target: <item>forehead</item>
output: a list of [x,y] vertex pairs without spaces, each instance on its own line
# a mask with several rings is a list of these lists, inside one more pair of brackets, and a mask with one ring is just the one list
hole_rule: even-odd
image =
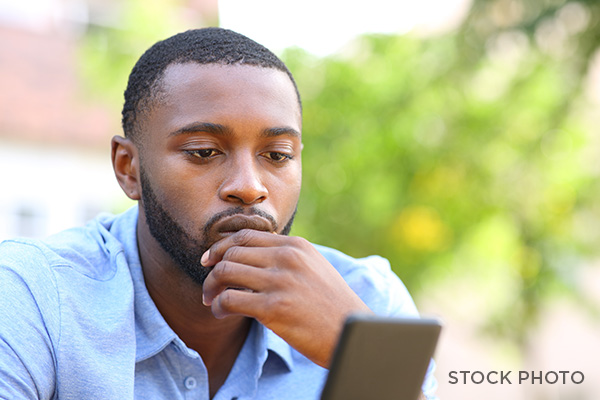
[[273,120],[273,124],[293,124],[299,131],[301,127],[301,111],[295,88],[287,74],[277,69],[245,65],[200,64],[190,62],[181,64],[172,64],[165,70],[160,86],[159,102],[154,109],[158,108],[184,119],[210,118],[229,116],[250,117],[262,117]]

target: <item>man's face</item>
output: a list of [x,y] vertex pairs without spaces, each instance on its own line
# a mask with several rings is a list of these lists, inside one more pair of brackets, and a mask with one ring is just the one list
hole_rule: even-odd
[[286,74],[278,70],[246,66],[201,65],[193,63],[171,65],[165,72],[162,88],[165,94],[142,123],[142,145],[140,167],[143,215],[141,221],[145,221],[152,236],[175,263],[197,283],[202,284],[209,271],[200,266],[200,257],[213,243],[238,230],[248,228],[288,234],[296,208],[301,186],[301,114],[294,87]]

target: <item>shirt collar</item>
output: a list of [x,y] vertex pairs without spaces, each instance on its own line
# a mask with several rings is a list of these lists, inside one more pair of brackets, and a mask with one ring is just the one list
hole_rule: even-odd
[[134,296],[136,341],[136,362],[140,362],[157,354],[172,342],[178,338],[174,331],[168,325],[156,307],[147,290],[140,264],[135,265],[130,265],[135,292]]
[[289,372],[291,372],[294,366],[292,350],[291,346],[280,337],[272,331],[261,324],[259,324],[263,333],[264,341],[265,339],[266,349],[270,352],[269,356],[273,355],[279,357],[283,361]]
[[134,303],[136,346],[136,363],[149,358],[163,350],[167,345],[178,337],[168,325],[156,307],[147,290],[140,262],[137,240],[138,207],[134,206],[120,216],[110,228],[112,234],[116,236],[122,244],[127,262],[129,266],[134,288]]

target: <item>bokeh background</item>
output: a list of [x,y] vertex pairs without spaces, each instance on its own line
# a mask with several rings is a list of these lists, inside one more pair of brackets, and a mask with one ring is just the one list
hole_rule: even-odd
[[[598,400],[600,396],[600,155],[600,1],[596,0],[479,0],[367,1],[308,0],[301,2],[222,0],[19,0],[0,0],[0,240],[15,236],[41,237],[86,221],[102,211],[119,212],[133,205],[120,191],[110,167],[110,137],[120,133],[120,107],[128,73],[139,55],[157,40],[189,28],[218,25],[244,33],[278,52],[295,76],[304,100],[304,185],[293,233],[358,257],[377,253],[387,258],[409,289],[423,314],[441,317],[446,325],[437,353],[439,394],[442,399],[531,399]],[[517,384],[517,371],[582,371],[586,378],[582,384]],[[448,383],[451,371],[512,371],[512,385]]]

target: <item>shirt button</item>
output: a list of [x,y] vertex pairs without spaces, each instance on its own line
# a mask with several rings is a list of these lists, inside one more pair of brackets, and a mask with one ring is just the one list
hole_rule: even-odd
[[197,386],[197,380],[193,377],[190,376],[190,377],[185,378],[184,383],[185,388],[189,390],[195,389]]

